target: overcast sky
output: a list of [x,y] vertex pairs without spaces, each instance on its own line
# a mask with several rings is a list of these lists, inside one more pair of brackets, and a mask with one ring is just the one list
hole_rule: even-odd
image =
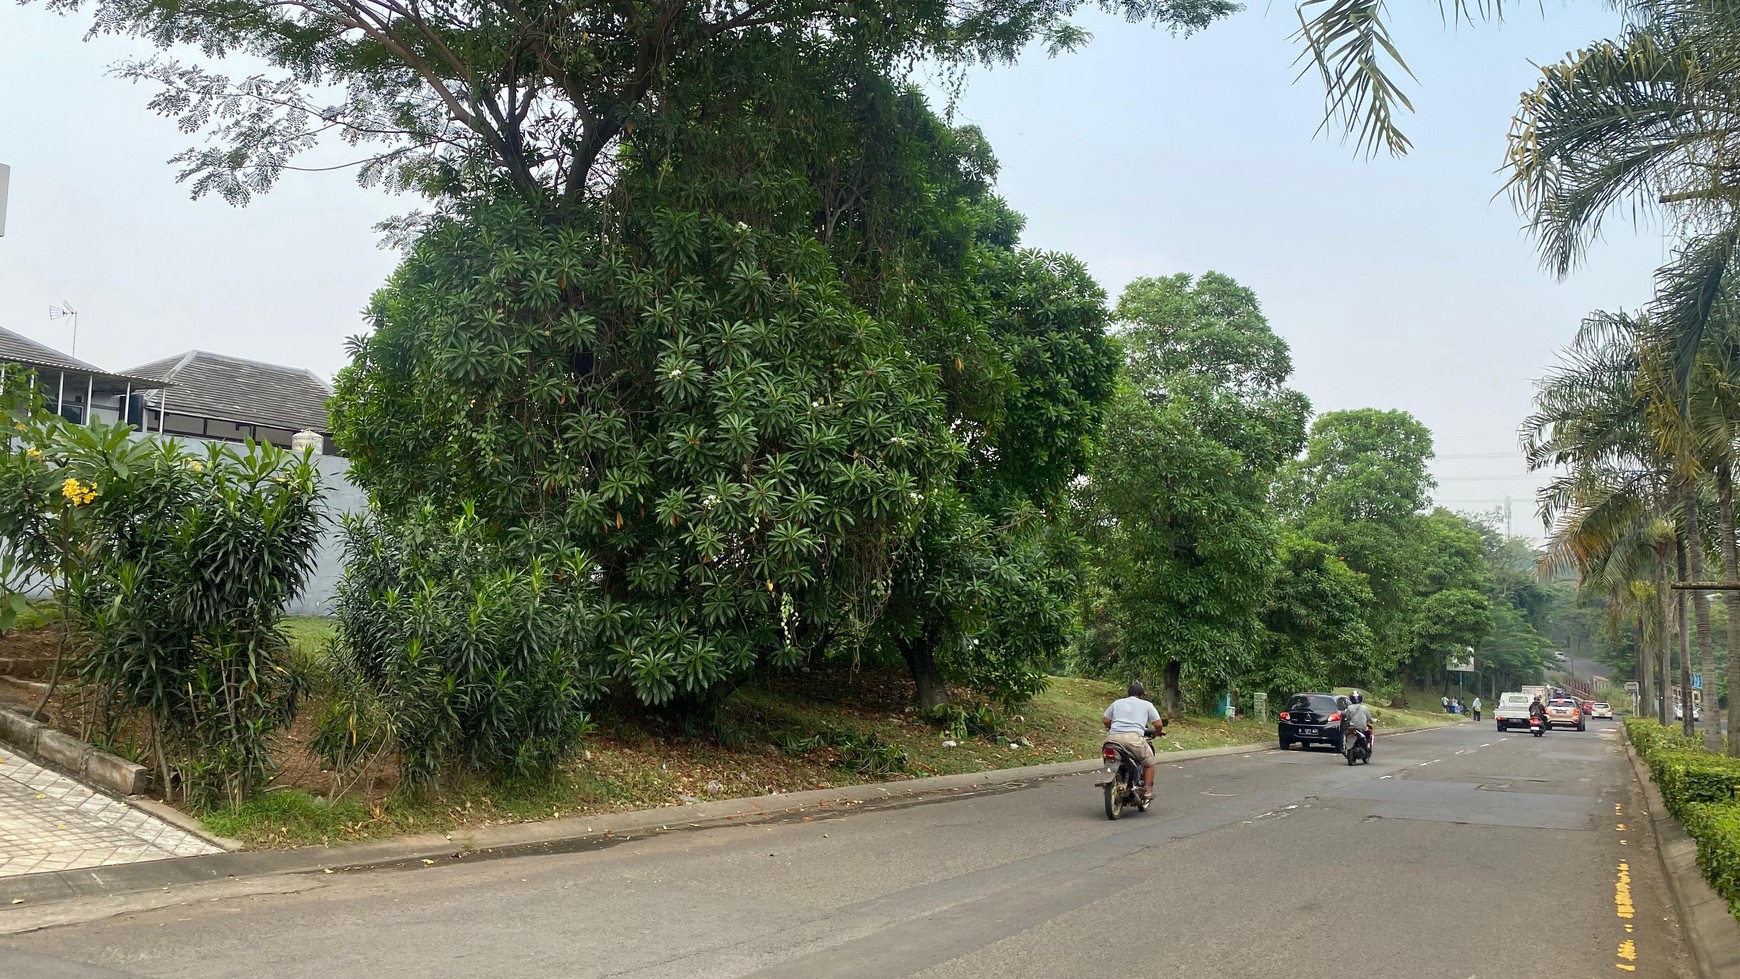
[[[1409,90],[1419,112],[1405,122],[1416,148],[1409,158],[1365,160],[1334,140],[1315,136],[1322,99],[1311,78],[1295,84],[1292,5],[1258,6],[1189,40],[1093,17],[1094,42],[1079,53],[973,76],[958,117],[984,127],[1003,165],[999,191],[1029,218],[1026,244],[1080,255],[1112,296],[1134,276],[1220,270],[1254,289],[1295,355],[1295,382],[1321,411],[1366,406],[1409,410],[1436,433],[1440,501],[1458,510],[1492,509],[1513,498],[1516,531],[1538,537],[1530,478],[1516,450],[1516,429],[1539,378],[1588,310],[1642,306],[1665,247],[1659,228],[1615,224],[1584,270],[1562,284],[1543,273],[1508,201],[1498,196],[1507,123],[1540,64],[1614,31],[1618,19],[1600,3],[1588,2],[1541,13],[1524,7],[1501,28],[1446,29],[1429,3],[1396,4],[1397,38],[1420,81]],[[293,174],[245,210],[211,198],[192,202],[165,161],[190,139],[143,107],[151,92],[106,75],[110,63],[145,51],[114,37],[83,41],[84,22],[6,4],[0,19],[0,162],[13,165],[10,213],[0,247],[0,324],[66,351],[73,342],[65,321],[50,322],[47,309],[66,300],[81,312],[77,356],[114,371],[193,348],[311,368],[329,376],[345,363],[343,339],[364,329],[359,312],[396,262],[378,247],[373,225],[418,203],[357,188],[346,174]]]

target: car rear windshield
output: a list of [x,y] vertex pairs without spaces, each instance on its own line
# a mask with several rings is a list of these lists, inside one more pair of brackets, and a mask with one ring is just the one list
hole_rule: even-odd
[[1556,699],[1550,702],[1550,705],[1556,708],[1573,708],[1576,706],[1575,701],[1560,699]]
[[1321,713],[1329,713],[1337,710],[1336,698],[1326,695],[1309,694],[1294,696],[1287,709],[1291,711],[1311,711]]
[[1592,706],[1596,709],[1610,709],[1610,704],[1598,702]]
[[1525,706],[1532,702],[1528,694],[1513,693],[1504,695],[1501,699],[1501,706]]

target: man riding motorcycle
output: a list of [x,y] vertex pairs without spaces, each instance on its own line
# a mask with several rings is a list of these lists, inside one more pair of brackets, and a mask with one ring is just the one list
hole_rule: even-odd
[[1103,714],[1103,723],[1108,732],[1106,741],[1119,744],[1128,749],[1144,766],[1143,802],[1152,800],[1156,765],[1154,750],[1148,739],[1150,725],[1155,736],[1163,733],[1163,722],[1155,706],[1145,698],[1145,688],[1141,682],[1132,682],[1127,689],[1127,696],[1112,703]]
[[1538,717],[1545,723],[1546,712],[1546,708],[1540,696],[1536,695],[1531,703],[1529,707],[1529,715],[1531,719]]
[[1356,689],[1348,698],[1348,704],[1342,713],[1342,731],[1344,740],[1351,731],[1359,731],[1365,736],[1368,749],[1373,746],[1373,716],[1369,708],[1363,702],[1363,695]]

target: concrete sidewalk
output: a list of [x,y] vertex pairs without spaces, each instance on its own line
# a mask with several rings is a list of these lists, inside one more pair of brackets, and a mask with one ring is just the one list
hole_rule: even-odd
[[220,847],[60,773],[34,764],[0,743],[0,879],[53,872],[126,865],[222,852]]

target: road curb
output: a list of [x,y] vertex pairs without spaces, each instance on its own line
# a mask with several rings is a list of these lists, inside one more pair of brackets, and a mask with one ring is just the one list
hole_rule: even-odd
[[[1097,771],[1103,762],[1097,757],[1083,760],[736,799],[712,800],[681,806],[486,827],[468,831],[422,834],[372,842],[278,850],[230,852],[117,866],[0,878],[0,936],[21,930],[10,926],[7,915],[53,902],[175,888],[215,881],[280,875],[341,873],[399,868],[412,870],[460,862],[582,850],[662,833],[692,831],[792,819],[830,817],[867,805],[915,804],[1018,789],[1042,780]],[[1278,751],[1273,741],[1166,752],[1157,757],[1169,763]],[[1380,730],[1386,736],[1449,728],[1447,724]],[[23,930],[49,926],[50,922],[23,926]]]
[[1696,966],[1701,979],[1719,979],[1740,975],[1740,924],[1729,911],[1727,904],[1708,884],[1697,864],[1696,845],[1676,818],[1667,811],[1658,789],[1626,733],[1622,733],[1621,740],[1645,799],[1646,810],[1656,837],[1658,855]]

